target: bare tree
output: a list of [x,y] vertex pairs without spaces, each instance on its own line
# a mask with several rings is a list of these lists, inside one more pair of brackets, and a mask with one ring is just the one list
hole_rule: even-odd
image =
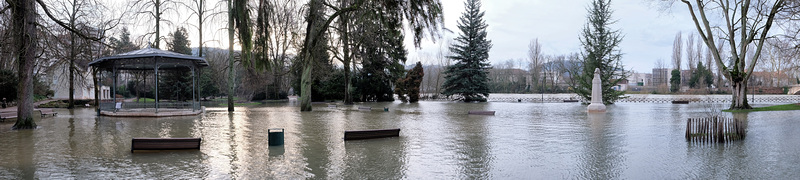
[[[760,56],[764,43],[768,37],[776,16],[779,12],[783,11],[786,4],[785,0],[748,0],[722,1],[680,0],[688,8],[695,26],[701,38],[713,53],[717,66],[723,69],[723,75],[731,81],[732,99],[731,109],[752,109],[746,98],[748,80],[751,76]],[[727,42],[732,64],[725,65],[722,56],[724,52],[716,50],[716,39],[722,39]],[[711,20],[708,13],[719,14],[723,27],[712,26]],[[750,48],[756,48],[751,53]]]
[[151,36],[155,39],[152,45],[155,49],[160,47],[161,35],[162,22],[168,25],[173,25],[172,21],[164,18],[166,17],[170,17],[169,15],[165,15],[165,13],[170,13],[173,15],[178,15],[178,3],[173,0],[138,0],[132,2],[130,6],[140,11],[134,12],[138,18],[137,19],[140,23],[144,23],[150,25],[152,22],[154,26],[153,29],[148,32],[142,36],[143,39]]
[[277,90],[282,90],[288,83],[283,75],[288,73],[288,69],[285,69],[288,65],[290,59],[289,52],[297,52],[300,50],[301,36],[303,28],[300,26],[302,20],[300,15],[301,13],[299,2],[292,0],[273,0],[272,3],[275,4],[275,10],[271,19],[270,17],[271,25],[272,38],[270,42],[271,57],[273,66],[273,76],[275,79],[275,91],[277,94]]
[[[665,93],[669,92],[669,88],[668,84],[669,80],[668,70],[666,70],[667,66],[664,61],[664,60],[659,58],[655,62],[653,75],[651,80],[651,84],[655,85],[656,88],[659,93]],[[661,71],[659,72],[654,72],[656,71]]]
[[445,68],[451,65],[452,61],[452,59],[446,57],[452,56],[453,55],[449,48],[446,48],[451,46],[452,42],[452,40],[446,40],[445,43],[440,43],[437,52],[436,58],[438,65],[437,70],[435,88],[436,86],[435,96],[439,96],[442,92],[441,85],[444,81],[444,77],[443,74],[445,70]]
[[564,80],[569,86],[570,87],[575,87],[578,82],[576,82],[580,80],[579,74],[578,74],[581,70],[582,69],[581,65],[582,61],[581,56],[579,53],[575,52],[573,53],[567,54],[566,59],[565,61],[559,63],[557,66],[559,72],[562,72],[562,74],[567,74],[568,78],[564,78]]
[[[769,39],[764,48],[765,52],[763,62],[757,66],[757,70],[764,72],[764,76],[765,85],[775,87],[788,85],[789,82],[788,77],[793,77],[789,74],[798,70],[794,62],[798,61],[798,59],[795,55],[793,45],[786,41],[779,39]],[[773,81],[778,79],[778,82]]]
[[[706,50],[705,51],[704,56],[705,64],[709,70],[711,73],[712,71],[712,76],[716,76],[719,75],[719,71],[714,64],[713,55],[711,50],[706,47],[702,41],[702,39],[698,38],[699,44],[698,42],[698,46],[699,46]],[[720,86],[717,84],[713,84],[718,87]],[[716,83],[717,82],[716,77],[714,83]]]
[[[118,24],[118,19],[107,19],[109,10],[104,4],[94,0],[71,0],[67,1],[52,2],[57,6],[53,6],[54,16],[60,16],[59,20],[66,22],[69,27],[73,29],[80,30],[85,34],[90,34],[96,37],[104,37],[106,32]],[[72,31],[67,36],[70,42],[64,44],[67,48],[68,55],[62,57],[67,60],[69,89],[69,99],[68,108],[74,108],[74,96],[76,83],[84,84],[84,70],[88,68],[88,61],[92,59],[91,49],[95,41],[80,37]],[[77,64],[81,64],[81,68],[76,68]],[[99,24],[91,25],[90,22],[95,22]],[[77,81],[76,76],[80,77]]]
[[541,45],[538,41],[538,38],[537,38],[530,41],[528,48],[529,71],[530,71],[532,79],[532,88],[539,89],[539,82],[541,78],[543,62],[544,60],[544,56],[541,51]]
[[681,70],[682,60],[682,36],[681,32],[678,32],[675,37],[673,44],[673,51],[672,55],[673,69],[676,69]]
[[[687,68],[690,72],[694,72],[697,64],[697,52],[698,52],[695,48],[694,44],[695,40],[695,34],[693,33],[689,33],[689,35],[686,40],[686,52]],[[687,78],[683,78],[682,77],[682,82],[683,80]]]
[[286,92],[283,88],[288,83],[284,77],[290,70],[286,68],[289,60],[290,60],[289,53],[299,51],[297,45],[300,39],[299,34],[301,34],[300,19],[300,7],[297,1],[291,0],[259,0],[256,9],[256,14],[253,55],[255,66],[258,70],[263,70],[264,76],[263,80],[268,81],[263,85],[266,97],[271,97],[284,98],[279,96],[281,92]]
[[205,41],[203,40],[204,28],[207,22],[214,19],[218,15],[224,12],[215,8],[222,7],[222,3],[225,1],[218,1],[215,5],[210,8],[207,5],[207,0],[192,0],[190,5],[184,4],[191,12],[191,16],[197,17],[197,24],[186,23],[197,28],[198,32],[198,57],[205,57],[204,50],[204,45]]
[[75,29],[70,27],[65,23],[57,19],[50,11],[42,0],[7,0],[9,7],[2,10],[10,9],[11,13],[11,27],[13,48],[13,55],[17,60],[19,81],[17,94],[19,103],[17,111],[18,115],[17,121],[12,128],[21,129],[35,128],[36,125],[32,118],[33,106],[33,80],[35,65],[39,47],[37,34],[38,17],[37,4],[41,7],[49,19],[53,21],[60,26],[84,38],[98,41],[100,38],[88,36]]

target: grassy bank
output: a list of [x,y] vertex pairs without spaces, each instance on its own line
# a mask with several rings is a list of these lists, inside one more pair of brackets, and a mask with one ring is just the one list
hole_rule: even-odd
[[800,110],[800,105],[796,104],[785,104],[783,105],[779,105],[763,107],[757,107],[752,109],[738,110],[722,110],[725,112],[746,112],[765,111],[781,111],[796,110]]

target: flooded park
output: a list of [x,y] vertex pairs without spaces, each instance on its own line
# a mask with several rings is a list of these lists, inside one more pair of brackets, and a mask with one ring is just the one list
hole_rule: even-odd
[[[235,108],[232,114],[222,107],[209,107],[204,115],[154,118],[97,117],[92,108],[56,109],[58,115],[37,120],[39,128],[34,130],[11,130],[12,122],[3,122],[0,126],[0,179],[302,179],[306,178],[317,179],[639,179],[652,178],[699,179],[784,179],[800,176],[800,124],[797,111],[783,111],[736,113],[712,113],[728,106],[724,103],[696,103],[684,104],[623,102],[608,106],[607,113],[587,114],[585,105],[578,103],[493,102],[483,103],[463,103],[444,101],[424,101],[412,104],[396,102],[328,106],[333,103],[314,103],[314,112],[300,112],[296,100]],[[747,137],[743,140],[723,144],[687,142],[684,136],[687,118],[704,117],[714,114],[740,119],[746,125]],[[156,151],[131,153],[131,139],[137,137],[202,137],[201,150]],[[344,130],[401,128],[400,137],[365,140],[343,141]],[[285,142],[284,146],[267,146],[268,128],[285,128]],[[496,111],[495,115],[467,115],[468,110]],[[792,102],[755,102],[755,107]],[[372,107],[371,112],[357,107]]]

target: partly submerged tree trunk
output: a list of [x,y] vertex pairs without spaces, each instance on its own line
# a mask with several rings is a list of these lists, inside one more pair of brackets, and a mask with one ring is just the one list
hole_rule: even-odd
[[36,24],[37,12],[34,0],[16,0],[8,3],[11,7],[12,15],[13,42],[15,42],[15,56],[17,57],[19,82],[17,96],[18,106],[18,117],[16,122],[13,127],[15,129],[28,129],[36,127],[32,114],[33,110],[33,103],[34,95],[33,90],[34,70],[36,55],[36,40],[34,37],[36,33]]
[[[716,61],[717,67],[723,71],[723,75],[731,81],[732,99],[730,109],[753,109],[746,101],[747,83],[758,61],[764,43],[768,37],[772,25],[780,11],[784,10],[788,3],[784,0],[768,1],[738,1],[734,3],[730,3],[711,1],[707,3],[700,1],[693,3],[688,0],[680,0],[686,5],[696,29],[700,37],[706,45]],[[720,28],[713,26],[706,15],[707,11],[713,13],[718,13],[725,17],[723,20],[728,22],[725,28]],[[718,39],[723,40],[729,44],[728,46],[731,59],[723,58],[721,48],[714,42]],[[720,35],[715,36],[715,29],[721,29]],[[751,47],[755,47],[755,51],[751,53]],[[754,10],[759,13],[750,13],[750,10]]]
[[[351,76],[351,71],[350,62],[352,57],[350,54],[350,42],[349,35],[350,31],[349,26],[349,22],[350,18],[349,13],[345,13],[340,16],[340,28],[339,26],[341,36],[343,55],[343,59],[342,63],[344,66],[345,90],[344,95],[344,104],[349,105],[353,104],[353,100],[351,94],[352,83]],[[341,7],[345,7],[349,6],[349,2],[345,0],[342,0],[340,6]]]
[[302,63],[303,69],[301,77],[301,94],[300,101],[301,111],[312,111],[311,100],[312,76],[312,72],[316,57],[313,52],[317,50],[317,39],[320,33],[324,33],[324,26],[320,25],[324,22],[320,22],[320,20],[323,15],[322,11],[323,7],[323,2],[320,0],[310,0],[307,21],[306,37],[304,43],[302,59]]
[[[98,73],[98,68],[96,67],[92,67],[92,77],[94,88],[94,99],[95,109],[98,116],[100,115],[100,103],[99,99],[100,95],[99,89],[100,85],[98,81],[97,75]],[[137,91],[138,93],[138,89],[137,87]],[[138,103],[138,98],[137,101]]]
[[304,58],[306,62],[304,67],[303,70],[301,78],[301,95],[300,99],[301,103],[301,111],[312,111],[311,100],[312,73],[313,67],[314,66],[311,62],[313,58],[308,56],[311,53],[305,53],[306,55]]
[[345,89],[344,104],[349,105],[355,104],[353,102],[353,101],[351,93],[352,90],[351,69],[349,66],[349,61],[351,60],[347,60],[342,64],[344,65],[345,81]]
[[[75,64],[76,52],[75,48],[76,42],[74,33],[70,33],[70,45],[69,70],[69,97],[67,109],[73,109],[74,107],[74,96],[75,90],[74,86],[75,82],[74,72],[76,71]],[[74,18],[72,18],[70,24],[71,28],[75,28],[74,22]]]
[[227,92],[228,100],[228,111],[233,113],[234,109],[233,97],[234,87],[234,74],[233,70],[234,62],[234,53],[233,48],[234,38],[233,15],[230,13],[232,9],[232,0],[228,0],[228,8],[229,12],[228,16],[229,23],[228,21],[229,49],[229,63],[228,72],[229,77],[228,84],[228,94]]
[[[745,81],[741,81],[741,80],[737,82],[732,82],[731,91],[732,89],[732,102],[730,108],[731,109],[752,109],[747,100],[747,82]],[[734,80],[741,79],[743,78],[733,78]]]

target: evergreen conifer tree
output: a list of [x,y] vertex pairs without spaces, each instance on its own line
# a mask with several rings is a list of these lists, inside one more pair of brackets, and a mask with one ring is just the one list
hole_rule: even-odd
[[488,69],[492,68],[488,62],[488,52],[492,46],[491,41],[486,39],[487,33],[486,31],[487,25],[483,19],[484,12],[479,9],[481,5],[479,0],[468,0],[465,3],[465,10],[459,20],[457,26],[461,32],[459,37],[455,38],[455,42],[451,45],[450,49],[455,55],[447,57],[456,61],[454,64],[447,67],[445,81],[442,85],[444,89],[443,94],[449,96],[456,94],[460,95],[465,102],[478,101],[485,102],[489,94],[488,81]]
[[421,62],[417,62],[417,63],[414,68],[413,68],[408,72],[405,84],[407,87],[407,93],[409,100],[410,103],[415,103],[419,101],[420,95],[420,86],[422,82],[424,75],[424,70],[422,66]]
[[702,62],[698,62],[697,66],[695,70],[690,78],[689,83],[690,87],[694,88],[709,87],[713,82],[713,76],[710,70],[704,66]]
[[610,0],[594,0],[588,9],[589,13],[587,23],[582,31],[581,44],[584,50],[581,54],[582,56],[582,65],[581,72],[576,73],[577,82],[573,88],[573,91],[588,101],[591,96],[592,79],[594,75],[595,67],[600,69],[602,85],[602,99],[604,104],[613,104],[616,100],[620,99],[624,92],[611,89],[627,76],[620,61],[622,55],[618,47],[622,39],[619,30],[612,30],[609,26],[615,22],[611,16],[613,11],[610,8]]
[[[166,98],[173,100],[183,101],[191,99],[192,91],[192,76],[188,68],[186,70],[174,71],[167,71],[164,75],[159,77],[159,88]],[[190,41],[188,39],[188,34],[185,28],[180,27],[174,32],[169,34],[171,41],[167,42],[168,50],[182,54],[191,55]]]
[[670,92],[675,93],[676,91],[677,93],[680,88],[681,77],[680,74],[680,70],[676,69],[673,69],[671,72],[670,85]]
[[421,62],[417,62],[413,69],[408,70],[404,78],[399,78],[395,83],[395,94],[397,94],[399,98],[402,102],[406,102],[415,103],[419,101],[420,93],[420,86],[422,82],[424,75],[424,71]]

